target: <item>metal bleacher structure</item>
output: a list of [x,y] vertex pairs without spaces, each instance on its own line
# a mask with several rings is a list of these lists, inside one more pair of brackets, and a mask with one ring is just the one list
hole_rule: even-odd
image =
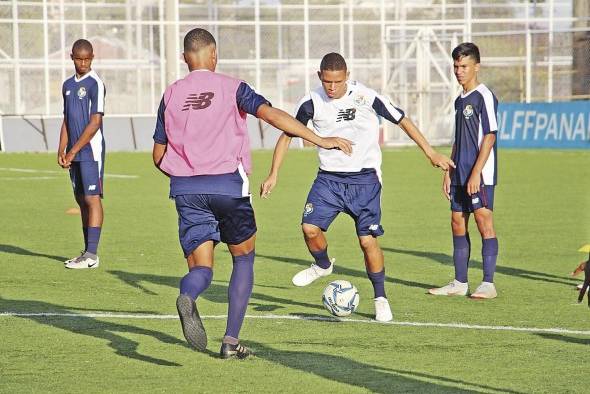
[[[143,151],[151,149],[156,110],[166,84],[185,75],[186,68],[180,57],[182,36],[195,25],[209,29],[217,37],[219,54],[218,70],[244,79],[261,92],[276,106],[291,111],[302,94],[317,86],[316,72],[322,55],[336,50],[347,58],[352,78],[386,94],[410,115],[430,140],[437,144],[449,143],[452,132],[452,103],[458,90],[452,71],[451,49],[462,41],[475,41],[482,49],[482,78],[504,102],[547,102],[590,98],[590,0],[464,0],[216,0],[112,0],[106,1],[56,0],[0,1],[0,150],[8,152],[56,151],[62,115],[61,82],[74,72],[69,58],[71,43],[81,36],[89,39],[95,47],[94,68],[104,81],[107,89],[104,129],[109,151]],[[248,124],[253,148],[272,148],[279,132],[249,116]],[[409,139],[396,127],[383,122],[384,144],[404,145]]]

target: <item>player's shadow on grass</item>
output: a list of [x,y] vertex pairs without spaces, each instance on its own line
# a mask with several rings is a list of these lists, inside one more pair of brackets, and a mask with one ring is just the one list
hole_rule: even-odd
[[483,390],[516,393],[512,391],[428,374],[410,371],[393,369],[362,363],[340,356],[304,351],[288,351],[272,348],[257,342],[247,341],[256,353],[257,357],[280,365],[341,383],[351,385],[377,393],[408,392],[466,393],[474,393]]
[[[147,294],[154,295],[158,294],[145,286],[144,283],[148,283],[168,286],[178,290],[180,278],[175,276],[169,276],[139,273],[134,273],[116,270],[108,270],[107,272],[115,276],[125,283],[141,290]],[[322,310],[324,309],[322,305],[311,304],[297,301],[292,299],[281,298],[254,291],[251,296],[249,305],[255,305],[254,310],[266,310],[282,308],[283,305],[289,305]],[[221,281],[214,280],[206,291],[198,297],[216,303],[227,304],[228,285],[224,284],[219,284]],[[270,303],[264,305],[259,302]]]
[[0,252],[28,256],[45,258],[55,260],[63,262],[69,258],[61,256],[51,255],[34,252],[17,246],[10,245],[4,244],[0,244]]
[[[569,286],[578,283],[573,279],[569,281],[560,276],[546,273],[505,266],[500,264],[496,266],[496,272],[502,274],[509,276],[513,276],[531,280],[540,281],[551,283],[564,284]],[[386,252],[409,255],[417,257],[430,259],[441,264],[453,266],[453,260],[452,256],[443,253],[429,252],[382,247],[382,250]],[[469,265],[471,267],[476,267],[482,270],[482,265],[481,260],[473,260],[473,250]]]
[[585,345],[587,346],[590,345],[590,338],[581,338],[563,335],[562,334],[542,333],[537,333],[536,335],[546,339],[556,340],[571,343]]
[[[265,255],[257,253],[257,257],[267,258],[268,259],[298,265],[306,268],[310,266],[310,260],[307,260],[289,257]],[[337,274],[366,279],[368,280],[367,273],[363,270],[356,270],[341,266],[336,263],[334,267],[334,273]],[[386,276],[385,281],[406,286],[428,289],[435,287],[435,285],[422,283]]]
[[[139,343],[119,334],[138,334],[152,337],[164,343],[187,347],[184,341],[170,335],[161,332],[128,325],[97,320],[96,318],[78,314],[63,306],[39,301],[6,299],[0,296],[0,311],[4,312],[17,311],[31,311],[17,317],[53,327],[76,334],[85,335],[108,341],[108,345],[118,355],[141,361],[164,366],[182,366],[177,363],[141,354],[137,350]],[[48,314],[57,314],[52,316]]]

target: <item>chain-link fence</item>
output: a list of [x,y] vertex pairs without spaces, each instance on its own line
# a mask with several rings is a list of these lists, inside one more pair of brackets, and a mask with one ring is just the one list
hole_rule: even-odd
[[[316,73],[322,55],[336,50],[346,57],[353,78],[392,97],[418,124],[429,138],[443,142],[450,137],[449,117],[458,87],[453,77],[449,51],[460,41],[475,41],[482,51],[482,79],[502,101],[546,101],[590,98],[590,0],[501,1],[483,0],[404,1],[400,0],[202,0],[187,1],[141,0],[78,1],[53,0],[0,1],[0,114],[58,114],[62,112],[61,82],[74,72],[69,56],[71,45],[78,37],[89,38],[95,47],[94,67],[105,82],[107,89],[107,113],[132,114],[154,114],[166,83],[187,73],[180,54],[183,34],[195,26],[208,28],[217,37],[220,61],[217,70],[245,79],[278,106],[290,110],[304,93],[318,84]],[[406,141],[397,128],[386,127],[386,141]]]

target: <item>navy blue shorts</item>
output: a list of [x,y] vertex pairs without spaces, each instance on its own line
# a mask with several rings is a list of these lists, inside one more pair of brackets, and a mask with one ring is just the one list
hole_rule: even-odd
[[75,161],[71,163],[69,171],[73,189],[75,195],[98,195],[103,196],[103,175],[104,171],[103,162],[95,161]]
[[340,212],[343,212],[354,218],[357,236],[371,235],[375,237],[382,235],[384,231],[380,223],[381,217],[381,183],[367,184],[349,184],[325,179],[318,177],[314,182],[307,198],[302,217],[302,224],[312,224],[325,231]]
[[486,208],[493,211],[494,191],[495,186],[491,185],[482,185],[479,192],[470,196],[466,193],[466,187],[451,185],[450,192],[451,210],[457,212],[463,212],[470,213],[480,208]]
[[185,257],[189,256],[198,246],[207,241],[211,240],[216,243],[221,242],[232,245],[240,244],[254,235],[257,231],[253,209],[250,202],[250,197],[236,197],[213,194],[190,194],[188,195],[179,195],[174,198],[179,219],[179,239]]

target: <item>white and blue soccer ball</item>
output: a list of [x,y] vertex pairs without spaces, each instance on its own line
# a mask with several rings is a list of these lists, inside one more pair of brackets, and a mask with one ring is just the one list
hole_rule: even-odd
[[336,316],[342,317],[347,316],[354,312],[358,306],[360,298],[357,288],[348,281],[344,280],[337,280],[330,283],[324,290],[322,297],[323,304],[330,313]]

